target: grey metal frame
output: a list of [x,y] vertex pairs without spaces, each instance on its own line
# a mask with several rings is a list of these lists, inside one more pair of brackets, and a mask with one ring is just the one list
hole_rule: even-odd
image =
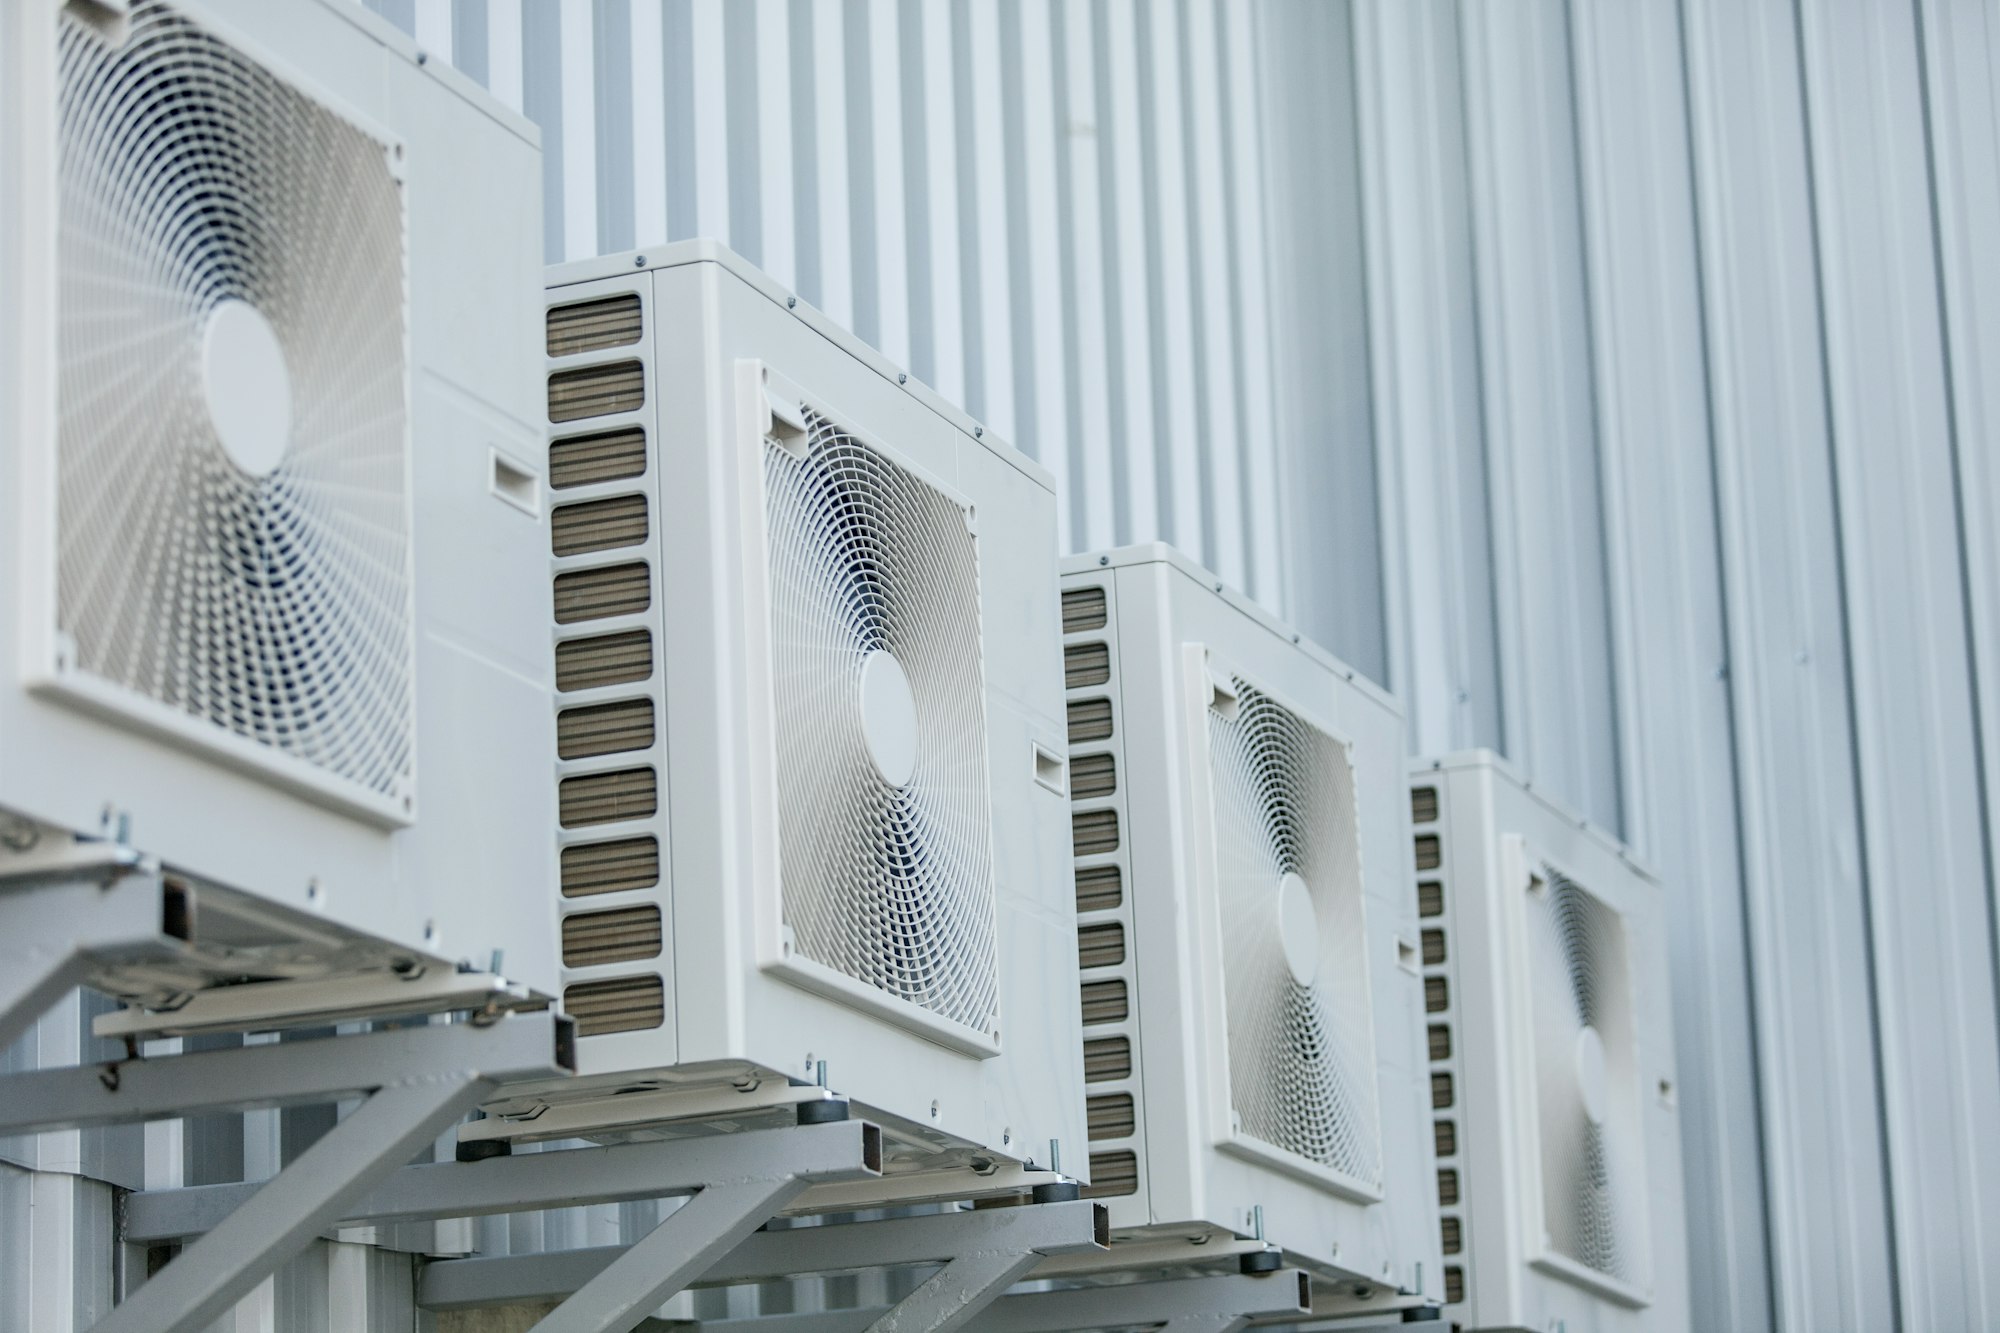
[[[349,1196],[342,1211],[321,1219],[319,1229],[683,1196],[689,1199],[649,1233],[566,1288],[568,1299],[536,1325],[537,1333],[595,1333],[628,1330],[743,1242],[753,1232],[816,1182],[873,1178],[882,1172],[882,1131],[866,1121],[846,1120],[777,1129],[410,1166],[381,1178],[374,1189]],[[248,1185],[214,1185],[133,1195],[128,1202],[125,1239],[146,1242],[219,1231],[256,1188]]]
[[0,1048],[7,1046],[71,989],[86,982],[99,960],[173,956],[184,939],[175,929],[175,893],[159,875],[136,872],[131,853],[79,843],[80,854],[53,863],[42,873],[10,875],[0,887]]
[[[569,1073],[570,1021],[550,1013],[513,1015],[497,1022],[442,1024],[399,1031],[29,1072],[0,1078],[0,1133],[142,1121],[220,1110],[362,1098],[355,1109],[271,1180],[235,1187],[229,1207],[210,1217],[204,1235],[94,1326],[102,1333],[177,1333],[210,1324],[472,1108],[507,1082]],[[118,904],[108,920],[144,923],[158,904],[157,882],[139,878],[100,891]],[[41,975],[59,975],[82,951],[70,949]]]
[[[937,1272],[890,1310],[877,1312],[869,1328],[939,1332],[961,1327],[1047,1256],[1095,1249],[1107,1239],[1107,1222],[1101,1206],[1086,1201],[1070,1200],[1014,1207],[966,1210],[874,1221],[799,1226],[753,1232],[706,1265],[689,1285],[722,1286],[817,1274],[942,1263]],[[420,1281],[419,1304],[432,1310],[551,1298],[583,1290],[633,1257],[658,1231],[632,1247],[603,1247],[517,1256],[445,1261],[428,1265]],[[657,1298],[640,1311],[658,1307]]]
[[[1233,1333],[1261,1321],[1300,1321],[1310,1313],[1311,1277],[1302,1269],[1280,1269],[1263,1275],[1227,1274],[1007,1294],[991,1302],[979,1317],[981,1333],[1065,1333],[1069,1330],[1103,1327],[1153,1326],[1167,1333]],[[856,1333],[931,1327],[893,1322],[898,1310],[861,1309],[696,1322],[685,1325],[689,1333]]]

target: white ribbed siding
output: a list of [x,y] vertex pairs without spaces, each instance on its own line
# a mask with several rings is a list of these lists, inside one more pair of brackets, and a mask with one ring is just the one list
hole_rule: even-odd
[[[1062,528],[1072,549],[1157,538],[1173,541],[1271,605],[1285,607],[1285,457],[1274,447],[1270,311],[1256,17],[1244,4],[1215,0],[1160,5],[1137,0],[547,0],[486,7],[458,0],[370,0],[374,7],[543,126],[545,235],[552,262],[700,235],[720,237],[1052,469],[1064,481]],[[1350,506],[1363,548],[1373,551],[1375,496],[1366,488]],[[1369,628],[1355,657],[1382,674],[1381,629]]]

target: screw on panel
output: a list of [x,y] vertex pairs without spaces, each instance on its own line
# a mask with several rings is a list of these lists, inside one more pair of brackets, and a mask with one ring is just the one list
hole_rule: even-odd
[[417,55],[417,63],[420,67],[428,64],[428,53],[420,51]]
[[983,426],[975,426],[974,432],[975,438],[983,438]]
[[909,377],[907,373],[898,373],[898,381],[899,385],[906,385],[908,381]]
[[640,254],[634,257],[634,268],[643,268],[646,263],[646,255]]
[[796,296],[789,296],[787,302],[788,309],[796,308],[798,302]]
[[1100,566],[1107,566],[1109,562],[1108,556],[1100,556],[1098,562]]

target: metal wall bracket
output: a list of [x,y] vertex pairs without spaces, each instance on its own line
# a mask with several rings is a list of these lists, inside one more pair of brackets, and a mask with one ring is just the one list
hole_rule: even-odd
[[[1065,1333],[1076,1329],[1153,1326],[1167,1333],[1234,1333],[1257,1322],[1297,1321],[1309,1313],[1312,1281],[1302,1269],[1283,1269],[1259,1275],[1230,1274],[1069,1288],[1002,1295],[978,1316],[980,1333]],[[683,1324],[688,1333],[853,1333],[906,1326],[878,1323],[893,1310],[842,1310]]]
[[[374,1189],[349,1196],[340,1210],[319,1220],[320,1229],[686,1196],[689,1200],[635,1245],[603,1257],[595,1270],[564,1288],[569,1298],[534,1327],[541,1333],[629,1329],[726,1255],[815,1181],[873,1178],[883,1169],[882,1134],[876,1125],[850,1120],[704,1137],[602,1146],[403,1167],[380,1178]],[[143,1242],[217,1231],[254,1187],[217,1185],[133,1195],[127,1202],[126,1240]]]
[[348,1211],[355,1200],[393,1174],[455,1121],[510,1080],[559,1077],[572,1067],[570,1020],[541,1012],[485,1024],[459,1023],[31,1072],[0,1077],[0,1134],[140,1121],[217,1111],[364,1099],[321,1138],[269,1181],[228,1187],[231,1202],[198,1229],[205,1234],[94,1326],[102,1333],[173,1333],[205,1327]]
[[[1048,1255],[1093,1250],[1105,1243],[1109,1224],[1101,1207],[1087,1201],[1073,1200],[1015,1207],[965,1210],[876,1221],[791,1226],[747,1234],[725,1254],[712,1259],[687,1286],[725,1286],[820,1274],[942,1263],[936,1272],[894,1308],[876,1312],[865,1328],[902,1333],[936,1333],[961,1327]],[[420,1282],[419,1303],[431,1310],[541,1300],[581,1291],[638,1250],[614,1246],[528,1255],[444,1261],[427,1266]],[[630,1325],[577,1324],[574,1328],[626,1327]]]
[[70,859],[39,873],[11,875],[0,883],[0,1047],[6,1047],[72,988],[84,983],[103,960],[175,957],[186,937],[186,914],[178,892],[157,875],[134,870],[130,854],[115,856],[99,848],[88,865]]

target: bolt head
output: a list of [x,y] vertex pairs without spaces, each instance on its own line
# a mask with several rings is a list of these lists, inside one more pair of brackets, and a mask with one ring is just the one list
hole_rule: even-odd
[[796,308],[798,301],[796,296],[789,296],[787,303],[788,309]]
[[646,258],[643,254],[636,255],[633,262],[634,268],[643,268],[646,262]]
[[907,373],[899,373],[898,378],[898,385],[907,384],[909,377]]

